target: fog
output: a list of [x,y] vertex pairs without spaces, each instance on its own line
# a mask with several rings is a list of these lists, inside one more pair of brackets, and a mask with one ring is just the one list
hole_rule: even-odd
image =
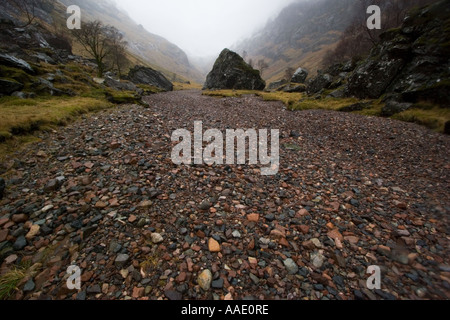
[[116,0],[117,5],[128,13],[137,23],[141,24],[150,32],[161,36],[177,45],[191,56],[205,57],[218,54],[221,50],[250,35],[265,25],[269,18],[275,17],[284,6],[296,0]]

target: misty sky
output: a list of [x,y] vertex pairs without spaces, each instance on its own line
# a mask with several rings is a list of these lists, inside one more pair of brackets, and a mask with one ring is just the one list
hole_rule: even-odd
[[265,25],[268,19],[275,16],[281,9],[295,0],[115,0],[119,7],[127,11],[136,22],[143,25],[150,32],[162,36],[177,45],[189,54],[195,56],[209,56],[218,54],[221,50],[250,35],[259,28]]

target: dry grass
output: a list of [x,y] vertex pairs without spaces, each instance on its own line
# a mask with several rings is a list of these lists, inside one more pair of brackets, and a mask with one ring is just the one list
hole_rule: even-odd
[[416,123],[427,127],[435,131],[443,133],[444,131],[445,122],[450,121],[450,109],[434,107],[431,109],[420,109],[414,108],[395,115],[391,118],[403,121]]
[[112,107],[113,105],[97,98],[85,97],[81,97],[73,98],[69,97],[47,98],[46,97],[31,99],[21,99],[14,97],[5,97],[0,99],[0,112],[2,116],[0,119],[0,131],[4,135],[18,135],[31,133],[44,127],[65,125],[75,117],[82,114]]
[[200,90],[202,89],[202,85],[197,83],[190,83],[190,84],[179,82],[174,82],[174,91],[191,90]]

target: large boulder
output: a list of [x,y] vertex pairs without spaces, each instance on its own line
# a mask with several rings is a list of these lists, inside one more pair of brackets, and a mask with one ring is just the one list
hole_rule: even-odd
[[268,85],[266,89],[270,91],[270,90],[274,90],[278,89],[282,86],[286,85],[287,83],[288,82],[284,79],[280,80],[273,82]]
[[22,90],[24,86],[23,84],[12,80],[2,79],[0,79],[0,94],[3,94],[10,95],[15,92],[18,91]]
[[306,80],[309,74],[308,71],[302,68],[298,68],[294,74],[291,80],[291,82],[296,83],[305,83]]
[[329,89],[333,82],[333,78],[330,74],[326,73],[324,74],[318,74],[318,76],[308,82],[307,89],[307,93],[311,95],[312,94],[318,93],[324,89]]
[[130,70],[127,79],[132,82],[136,84],[142,84],[154,86],[161,89],[165,91],[173,91],[173,84],[160,72],[148,67],[140,66],[136,66]]
[[265,81],[262,79],[259,71],[254,69],[248,64],[238,54],[227,49],[224,49],[216,61],[212,70],[208,75],[203,89],[224,89],[247,90],[263,90],[266,85]]

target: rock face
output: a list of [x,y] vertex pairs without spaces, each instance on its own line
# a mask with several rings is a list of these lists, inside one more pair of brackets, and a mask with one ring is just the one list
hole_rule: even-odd
[[[389,99],[393,99],[399,102],[406,102],[415,103],[421,100],[425,100],[442,105],[450,106],[450,62],[448,58],[450,54],[450,35],[447,29],[450,22],[450,1],[444,0],[425,8],[412,10],[400,28],[388,31],[381,36],[381,43],[374,48],[368,58],[362,62],[349,78],[347,89],[349,95],[353,95],[359,98],[377,98],[386,93]],[[405,108],[389,108],[401,110]]]
[[0,54],[0,65],[3,65],[15,68],[21,69],[29,73],[34,73],[34,71],[30,65],[25,61],[8,54]]
[[266,85],[265,81],[261,78],[259,71],[254,69],[248,64],[238,54],[227,49],[224,49],[216,61],[212,70],[208,75],[203,89],[225,89],[248,90],[263,90]]
[[127,79],[132,82],[136,84],[144,84],[154,86],[161,89],[165,91],[173,91],[173,84],[160,72],[150,68],[142,66],[136,66],[130,70]]
[[274,90],[280,88],[282,86],[286,85],[287,83],[287,81],[283,79],[284,80],[279,80],[271,83],[267,86],[267,90]]
[[308,94],[314,94],[319,92],[323,89],[329,89],[333,81],[333,77],[330,74],[326,73],[324,74],[320,74],[315,78],[308,82],[307,90]]
[[291,82],[296,83],[305,83],[306,80],[309,74],[308,71],[302,68],[298,68],[300,69],[297,69],[293,76],[291,80]]

